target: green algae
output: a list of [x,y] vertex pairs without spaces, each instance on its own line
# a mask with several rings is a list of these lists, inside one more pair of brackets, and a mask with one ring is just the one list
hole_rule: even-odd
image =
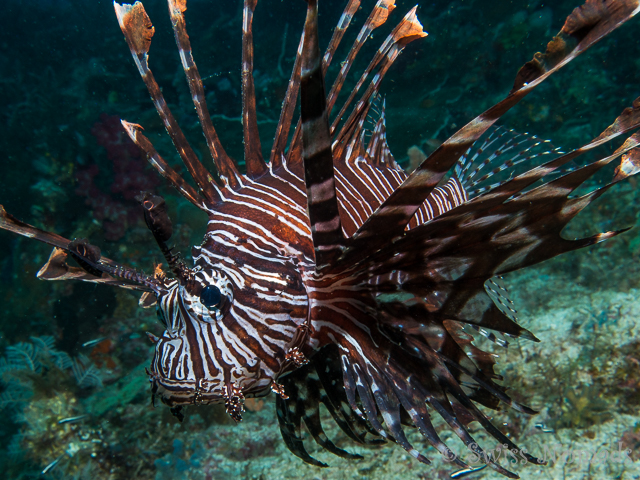
[[149,379],[145,372],[146,362],[134,369],[114,384],[110,385],[108,391],[100,391],[96,392],[82,401],[87,407],[87,411],[93,415],[99,416],[110,410],[130,404],[137,397],[143,394],[148,394],[149,390]]

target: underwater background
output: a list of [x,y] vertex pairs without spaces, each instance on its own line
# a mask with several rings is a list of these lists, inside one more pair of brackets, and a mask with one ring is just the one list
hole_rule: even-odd
[[[5,478],[177,479],[384,478],[447,479],[456,470],[416,433],[409,440],[433,461],[433,466],[421,465],[397,446],[365,447],[352,445],[338,427],[327,431],[338,446],[365,456],[363,460],[349,461],[334,457],[308,442],[309,453],[331,466],[322,470],[305,464],[287,450],[278,430],[273,397],[247,401],[245,419],[237,426],[220,406],[190,407],[182,424],[164,406],[151,407],[147,367],[153,350],[144,332],[162,332],[154,311],[138,307],[138,294],[85,283],[39,281],[34,276],[48,258],[50,247],[0,231],[0,470]],[[165,196],[175,225],[177,249],[189,260],[190,245],[201,243],[207,219],[166,185],[122,131],[120,118],[142,125],[157,149],[180,171],[181,167],[129,54],[109,0],[17,0],[4,5],[0,23],[0,203],[21,220],[70,238],[87,237],[115,260],[146,270],[162,260],[134,196],[147,189]],[[515,340],[499,353],[497,368],[514,399],[540,411],[532,417],[509,410],[491,413],[494,422],[531,453],[551,460],[549,466],[510,465],[521,477],[559,479],[640,478],[640,330],[635,322],[640,315],[640,228],[607,242],[505,277],[523,325],[542,341]],[[384,80],[389,145],[396,159],[406,168],[508,92],[519,67],[545,46],[580,0],[493,2],[492,1],[421,1],[417,14],[430,36],[407,47]],[[608,126],[640,93],[640,41],[636,17],[547,81],[502,120],[499,124],[549,140],[566,150],[581,146]],[[186,16],[193,49],[219,136],[232,157],[242,158],[240,73],[242,1],[189,0]],[[262,147],[270,146],[306,12],[302,0],[260,0],[254,18],[255,80]],[[164,1],[146,0],[145,5],[156,29],[149,63],[180,124],[202,158],[208,154],[185,81]],[[636,178],[619,183],[568,227],[566,238],[637,225],[640,205]],[[327,42],[346,1],[320,0],[321,37]],[[329,72],[329,82],[374,1],[365,1]],[[355,68],[365,67],[379,41],[364,47]],[[466,449],[443,427],[441,437],[464,457]],[[396,23],[414,3],[399,0],[392,18]],[[486,468],[463,478],[504,478]],[[610,145],[595,153],[603,157],[618,145]],[[377,35],[381,41],[393,25],[393,21]],[[479,441],[492,442],[478,427]]]

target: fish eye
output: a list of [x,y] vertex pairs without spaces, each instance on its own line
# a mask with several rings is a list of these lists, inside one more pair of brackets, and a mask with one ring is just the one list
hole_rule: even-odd
[[216,308],[219,307],[222,299],[222,294],[220,290],[217,286],[213,285],[206,285],[202,290],[200,296],[200,302],[208,309]]

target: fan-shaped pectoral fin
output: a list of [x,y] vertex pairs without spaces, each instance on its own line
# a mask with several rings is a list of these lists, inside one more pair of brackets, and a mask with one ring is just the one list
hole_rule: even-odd
[[506,98],[471,121],[440,146],[396,189],[359,229],[344,255],[355,254],[363,249],[370,249],[388,242],[402,234],[407,224],[430,193],[451,169],[462,154],[503,115],[548,77],[640,11],[638,0],[624,0],[619,2],[596,2],[588,1],[582,6],[575,9],[567,19],[561,31],[549,42],[546,52],[536,54],[533,60],[524,65],[517,75],[513,88]]

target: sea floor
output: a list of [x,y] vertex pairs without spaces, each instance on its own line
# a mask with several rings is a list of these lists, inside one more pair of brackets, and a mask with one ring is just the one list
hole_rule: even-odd
[[[640,315],[639,290],[624,293],[605,290],[594,293],[575,285],[534,311],[523,312],[523,323],[537,335],[541,343],[525,342],[511,345],[506,353],[500,355],[498,367],[521,401],[539,410],[539,415],[529,416],[506,410],[493,417],[494,422],[508,432],[522,450],[548,462],[543,466],[525,462],[519,452],[507,456],[478,425],[469,426],[480,445],[500,460],[501,465],[526,479],[640,479],[638,417],[628,403],[634,403],[634,398],[620,398],[617,388],[624,392],[626,385],[618,385],[620,369],[628,369],[628,361],[638,370],[625,379],[640,378],[640,365],[631,352],[636,348],[636,320]],[[271,480],[300,478],[311,479],[445,479],[462,469],[446,461],[415,432],[410,433],[409,440],[432,460],[432,466],[421,465],[398,446],[392,445],[373,447],[352,446],[338,428],[328,428],[327,432],[339,446],[364,457],[360,460],[345,460],[322,451],[309,439],[307,447],[312,456],[331,465],[323,469],[304,464],[290,454],[281,440],[275,424],[268,425],[268,418],[275,419],[275,411],[269,401],[262,410],[248,415],[247,422],[237,426],[215,426],[196,436],[211,443],[222,441],[248,457],[244,459],[217,452],[203,452],[197,468],[191,468],[184,478],[238,478]],[[472,467],[482,466],[481,460],[464,447],[454,434],[443,427],[440,437]],[[506,477],[486,468],[459,478],[472,479],[501,479]],[[528,276],[528,288],[542,288],[533,275]],[[159,471],[156,478],[173,478]],[[604,375],[613,383],[602,386]],[[516,298],[527,293],[523,290],[514,292]],[[247,445],[254,445],[255,452],[247,451]],[[326,425],[333,424],[326,413]],[[597,316],[604,312],[602,324]]]

